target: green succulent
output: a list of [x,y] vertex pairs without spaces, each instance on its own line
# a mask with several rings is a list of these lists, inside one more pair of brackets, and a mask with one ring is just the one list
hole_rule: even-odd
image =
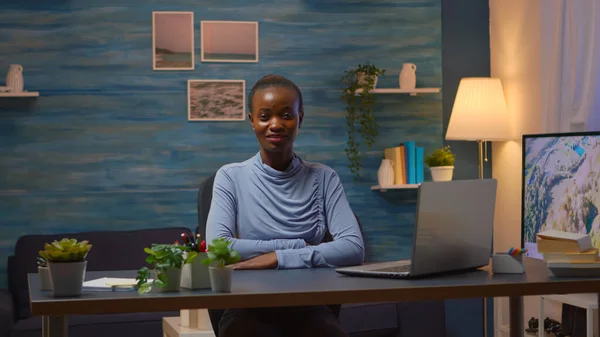
[[455,158],[454,154],[450,150],[450,146],[446,146],[442,148],[435,151],[424,159],[425,163],[430,167],[449,166],[453,166]]
[[[152,244],[150,248],[143,248],[148,255],[145,261],[153,267],[151,269],[147,267],[143,267],[138,270],[138,274],[136,278],[137,282],[138,292],[141,294],[151,291],[152,287],[164,287],[168,284],[167,276],[165,272],[168,268],[182,268],[184,264],[191,263],[196,258],[198,253],[187,246],[174,243],[176,244]],[[152,283],[147,283],[153,271],[156,277]]]
[[216,238],[208,245],[207,254],[207,258],[201,261],[204,265],[215,265],[222,269],[226,265],[232,264],[238,262],[241,258],[240,254],[236,251],[230,248],[230,242],[223,238]]
[[59,241],[54,240],[51,244],[47,243],[44,246],[44,250],[40,250],[39,254],[45,261],[54,262],[77,262],[84,261],[92,247],[87,240],[81,241],[71,238],[64,238]]

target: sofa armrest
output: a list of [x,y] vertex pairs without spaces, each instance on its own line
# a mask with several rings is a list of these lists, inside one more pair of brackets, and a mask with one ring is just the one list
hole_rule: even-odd
[[12,295],[7,289],[0,289],[0,336],[9,336],[16,317],[14,310],[13,300]]

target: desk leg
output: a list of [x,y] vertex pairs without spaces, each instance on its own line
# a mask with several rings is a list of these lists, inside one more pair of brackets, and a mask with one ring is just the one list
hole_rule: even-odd
[[42,337],[67,337],[68,335],[67,316],[42,316]]
[[[523,298],[519,296],[513,296],[509,298],[509,318],[510,330],[509,337],[523,337],[524,333],[523,316]],[[543,327],[543,320],[540,325]]]

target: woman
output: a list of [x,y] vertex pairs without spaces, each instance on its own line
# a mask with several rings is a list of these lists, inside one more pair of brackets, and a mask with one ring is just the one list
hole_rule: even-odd
[[[364,257],[364,244],[358,223],[349,205],[339,178],[334,170],[322,164],[305,162],[294,153],[293,145],[304,118],[303,104],[301,92],[292,81],[277,75],[268,75],[257,81],[249,95],[249,120],[260,145],[260,151],[253,157],[241,163],[228,164],[218,170],[214,182],[212,202],[207,222],[207,241],[221,236],[231,241],[231,247],[240,253],[242,261],[232,265],[236,269],[277,269],[331,267],[362,264]],[[219,336],[345,336],[335,316],[327,306],[250,309],[227,309],[223,315],[219,325]],[[333,241],[321,243],[327,232],[331,234]]]

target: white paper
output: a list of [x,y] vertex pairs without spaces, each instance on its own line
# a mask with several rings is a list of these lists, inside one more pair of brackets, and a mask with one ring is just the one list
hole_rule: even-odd
[[[133,278],[114,278],[104,277],[102,278],[86,281],[82,284],[84,288],[109,289],[116,287],[119,288],[119,287],[132,288],[137,285],[137,280]],[[148,282],[150,283],[153,281],[149,279]]]

